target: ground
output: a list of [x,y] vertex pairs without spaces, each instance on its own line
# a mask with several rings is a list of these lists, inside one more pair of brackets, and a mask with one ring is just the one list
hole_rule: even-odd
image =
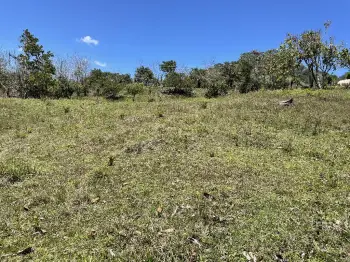
[[[317,91],[296,89],[289,91],[261,91],[248,94],[233,94],[223,98],[209,99],[198,97],[183,99],[156,96],[153,100],[142,99],[110,102],[102,99],[42,100],[0,99],[0,260],[69,261],[237,261],[268,261],[350,261],[350,90],[329,90]],[[278,101],[294,97],[295,106],[280,107]],[[17,254],[26,249],[28,254]]]

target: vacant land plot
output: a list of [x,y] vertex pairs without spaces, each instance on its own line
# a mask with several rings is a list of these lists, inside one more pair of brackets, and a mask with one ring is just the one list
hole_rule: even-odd
[[[328,90],[322,91],[295,90],[252,93],[209,100],[202,98],[156,100],[152,102],[110,102],[103,100],[38,100],[0,99],[0,260],[13,260],[30,259],[38,261],[68,260],[85,261],[113,260],[118,261],[250,261],[287,261],[350,261],[350,92],[345,90]],[[278,100],[294,97],[295,106],[279,107]]]

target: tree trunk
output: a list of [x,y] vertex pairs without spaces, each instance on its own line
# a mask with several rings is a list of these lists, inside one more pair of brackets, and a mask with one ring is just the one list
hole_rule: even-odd
[[313,78],[309,73],[309,87],[312,88],[313,88]]

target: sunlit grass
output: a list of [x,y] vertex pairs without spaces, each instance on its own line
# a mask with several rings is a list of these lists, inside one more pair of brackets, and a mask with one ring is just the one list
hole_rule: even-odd
[[[350,92],[345,90],[287,90],[256,92],[244,95],[234,94],[224,98],[210,99],[198,97],[184,99],[155,96],[151,101],[146,95],[135,98],[137,102],[128,101],[111,102],[100,99],[74,100],[36,100],[0,99],[0,250],[1,260],[22,260],[20,255],[9,256],[32,246],[34,251],[24,257],[38,261],[99,261],[107,259],[121,261],[248,261],[245,255],[250,252],[260,261],[348,261],[350,252],[349,210],[350,206]],[[290,107],[280,107],[277,101],[294,97],[295,105]]]

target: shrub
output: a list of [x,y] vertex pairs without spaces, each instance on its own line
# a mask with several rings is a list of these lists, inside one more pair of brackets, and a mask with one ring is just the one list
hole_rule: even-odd
[[74,91],[74,87],[72,83],[66,78],[62,76],[59,76],[57,80],[56,86],[53,92],[53,96],[56,98],[69,98],[73,95]]
[[126,90],[129,95],[132,95],[133,99],[134,102],[135,100],[136,95],[143,93],[145,89],[144,85],[141,83],[133,83],[126,85]]
[[210,86],[205,94],[205,97],[210,98],[212,98],[225,95],[228,93],[228,86],[224,84],[214,84]]
[[169,73],[166,77],[163,83],[164,87],[168,87],[163,93],[171,95],[172,95],[193,96],[192,81],[186,74],[173,72],[174,73]]
[[120,99],[122,96],[121,97],[120,93],[123,89],[123,85],[119,84],[113,84],[111,83],[104,87],[103,91],[102,89],[102,94],[106,99],[115,100]]

